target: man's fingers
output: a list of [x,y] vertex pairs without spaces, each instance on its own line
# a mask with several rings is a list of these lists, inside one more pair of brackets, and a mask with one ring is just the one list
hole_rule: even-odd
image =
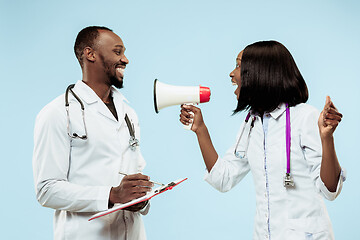
[[132,188],[131,187],[132,194],[137,194],[142,193],[140,194],[145,193],[145,194],[150,191],[151,191],[151,188],[150,187],[140,186],[136,186]]
[[140,173],[135,174],[129,175],[128,175],[124,177],[124,180],[132,181],[141,180],[145,180],[147,181],[151,178],[148,176],[144,175]]
[[123,183],[124,187],[130,188],[133,187],[142,186],[147,187],[151,187],[149,188],[153,187],[154,184],[150,181],[140,180],[134,180],[130,181],[127,181]]
[[150,178],[148,176],[138,173],[139,174],[128,175],[123,178],[122,184],[124,188],[132,188],[141,186],[142,187],[146,187],[147,189],[146,191],[150,191],[148,189],[151,189],[154,185],[150,180],[149,182]]

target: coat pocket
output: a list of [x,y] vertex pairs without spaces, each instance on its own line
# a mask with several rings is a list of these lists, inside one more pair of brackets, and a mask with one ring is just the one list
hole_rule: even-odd
[[330,221],[325,217],[307,217],[309,218],[289,219],[287,222],[287,227],[286,234],[288,239],[297,240],[324,240],[322,239],[331,240],[335,239],[334,238]]

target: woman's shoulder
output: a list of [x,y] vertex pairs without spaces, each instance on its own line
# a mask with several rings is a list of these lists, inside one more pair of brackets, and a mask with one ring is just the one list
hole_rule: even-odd
[[306,124],[310,121],[313,122],[317,122],[317,120],[320,114],[320,111],[315,107],[311,105],[304,103],[302,103],[295,106],[291,109],[291,112],[292,118],[296,119],[302,124]]
[[313,106],[306,103],[301,103],[293,107],[293,109],[292,109],[294,113],[303,115],[314,114],[319,114],[320,112],[317,108]]

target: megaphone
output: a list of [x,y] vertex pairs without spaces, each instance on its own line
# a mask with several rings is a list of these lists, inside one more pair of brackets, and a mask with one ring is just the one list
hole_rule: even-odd
[[[155,78],[154,85],[154,102],[155,112],[159,114],[159,110],[169,106],[185,104],[195,104],[208,102],[210,99],[210,90],[208,87],[198,86],[175,86],[166,84],[159,81]],[[190,130],[193,124],[189,124],[184,126],[185,129]]]
[[155,112],[159,114],[159,110],[169,106],[185,104],[195,104],[208,102],[210,99],[210,90],[208,87],[198,86],[176,86],[163,83],[155,79],[154,84],[154,102]]

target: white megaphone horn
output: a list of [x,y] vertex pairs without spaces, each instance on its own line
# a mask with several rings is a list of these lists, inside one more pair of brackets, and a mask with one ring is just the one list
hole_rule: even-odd
[[162,109],[169,106],[185,104],[195,104],[207,102],[210,100],[210,90],[208,87],[198,86],[175,86],[166,84],[159,81],[155,78],[154,85],[154,105],[156,113],[157,113]]
[[[169,106],[185,104],[195,104],[208,102],[210,99],[210,95],[211,93],[209,87],[197,86],[175,86],[166,84],[159,81],[155,78],[154,85],[154,102],[155,112],[158,113],[162,109]],[[191,129],[191,124],[190,127]]]

